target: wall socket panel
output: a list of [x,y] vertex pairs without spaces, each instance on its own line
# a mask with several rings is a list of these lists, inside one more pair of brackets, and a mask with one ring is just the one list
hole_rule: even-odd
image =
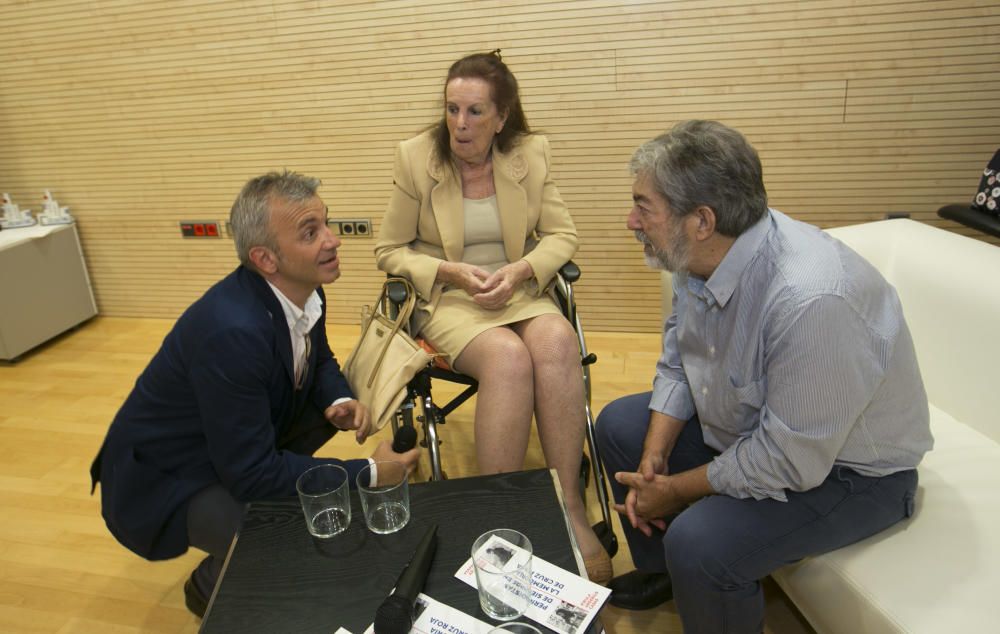
[[343,237],[367,237],[371,236],[371,219],[328,219],[327,223],[331,230],[336,234]]
[[222,223],[215,221],[201,220],[203,221],[180,221],[179,224],[182,236],[186,238],[219,238],[223,236],[221,227]]

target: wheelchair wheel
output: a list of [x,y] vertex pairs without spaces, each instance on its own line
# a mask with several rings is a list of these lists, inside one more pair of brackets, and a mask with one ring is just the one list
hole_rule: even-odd
[[612,558],[616,555],[619,546],[617,537],[614,533],[612,527],[606,522],[602,520],[592,527],[599,540],[604,548]]

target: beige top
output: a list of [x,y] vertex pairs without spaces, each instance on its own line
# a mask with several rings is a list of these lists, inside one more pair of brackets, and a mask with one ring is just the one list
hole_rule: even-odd
[[465,222],[465,236],[463,256],[463,262],[478,266],[492,273],[509,263],[505,254],[498,206],[495,195],[481,199],[463,199]]

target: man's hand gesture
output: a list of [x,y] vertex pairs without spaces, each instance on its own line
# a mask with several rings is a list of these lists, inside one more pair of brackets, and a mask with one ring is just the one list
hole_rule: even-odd
[[362,444],[372,431],[372,423],[370,413],[367,407],[355,399],[329,406],[323,414],[334,426],[343,431],[356,430],[355,436],[358,444]]

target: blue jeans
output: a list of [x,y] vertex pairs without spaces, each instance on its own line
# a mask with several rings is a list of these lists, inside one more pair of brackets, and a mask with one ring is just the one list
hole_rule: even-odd
[[[762,632],[764,619],[764,603],[760,580],[774,570],[808,556],[825,553],[869,537],[911,515],[917,483],[917,470],[908,470],[882,477],[868,477],[836,465],[821,485],[804,492],[786,491],[788,501],[741,499],[716,494],[699,500],[669,520],[666,532],[656,531],[651,538],[632,528],[623,515],[622,523],[636,569],[652,572],[669,572],[673,585],[674,599],[686,633]],[[649,419],[650,392],[620,398],[604,408],[597,420],[597,436],[600,454],[608,472],[614,499],[621,504],[628,490],[613,479],[615,471],[636,471]],[[705,445],[697,417],[686,424],[668,460],[669,473],[677,473],[708,463],[718,452]]]

